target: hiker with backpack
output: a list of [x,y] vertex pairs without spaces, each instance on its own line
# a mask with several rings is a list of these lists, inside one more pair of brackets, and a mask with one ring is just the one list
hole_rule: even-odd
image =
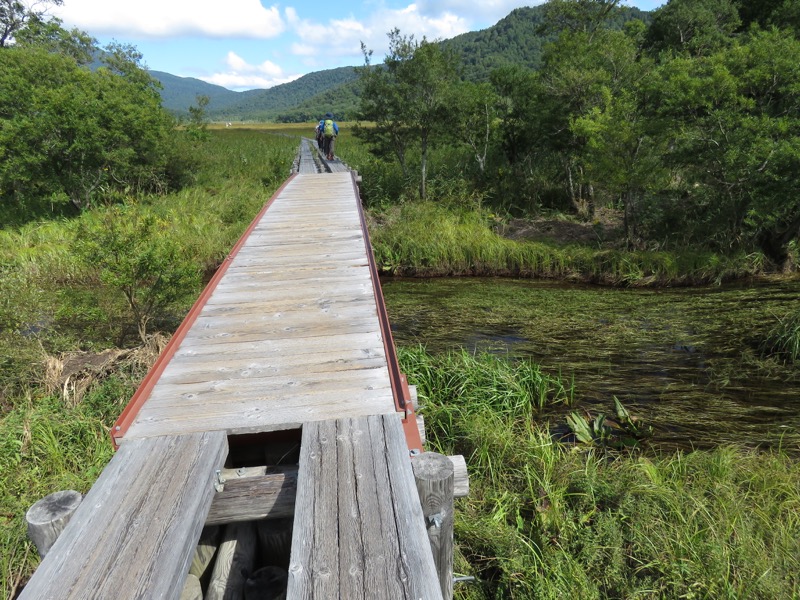
[[315,139],[317,143],[319,151],[324,151],[324,137],[323,133],[324,129],[324,119],[321,119],[315,128]]
[[326,113],[323,120],[321,122],[323,138],[323,152],[325,155],[327,160],[334,160],[334,150],[335,140],[339,132],[338,124],[335,122],[331,113]]

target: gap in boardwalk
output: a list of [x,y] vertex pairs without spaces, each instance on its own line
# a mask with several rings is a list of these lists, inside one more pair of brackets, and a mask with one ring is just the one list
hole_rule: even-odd
[[210,600],[235,597],[247,600],[275,600],[285,598],[293,527],[293,518],[301,437],[300,429],[229,436],[229,452],[224,468],[220,472],[218,489],[191,564],[182,598],[197,600]]
[[297,465],[299,460],[301,439],[301,428],[239,435],[228,436],[229,452],[225,467],[229,469],[235,469],[245,467]]

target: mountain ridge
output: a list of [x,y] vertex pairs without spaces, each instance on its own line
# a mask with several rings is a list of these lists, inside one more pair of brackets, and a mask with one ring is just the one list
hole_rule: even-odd
[[[185,78],[158,71],[150,71],[151,75],[161,83],[162,104],[167,110],[180,117],[188,115],[188,107],[196,104],[197,95],[209,96],[209,102],[206,111],[210,119],[217,121],[258,121],[303,122],[314,121],[327,112],[331,112],[340,120],[354,120],[358,104],[358,75],[355,66],[346,66],[309,73],[291,82],[269,88],[238,92],[194,78]],[[538,69],[544,46],[553,36],[542,33],[544,22],[544,5],[516,8],[495,24],[483,30],[469,32],[438,42],[461,58],[464,78],[475,81],[485,81],[493,69],[513,64],[532,69]],[[631,7],[619,7],[609,23],[609,27],[622,28],[627,21],[638,19],[649,22],[652,13]]]

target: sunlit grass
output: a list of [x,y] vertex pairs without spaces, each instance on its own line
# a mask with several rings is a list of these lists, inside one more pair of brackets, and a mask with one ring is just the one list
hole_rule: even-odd
[[617,285],[666,285],[722,281],[759,273],[758,257],[744,255],[728,259],[703,251],[665,252],[609,250],[579,245],[562,246],[548,243],[507,239],[493,231],[494,215],[484,209],[453,206],[431,202],[413,202],[378,213],[371,234],[372,243],[378,265],[386,273],[408,276],[489,275],[550,278],[607,283]]
[[800,592],[800,461],[781,452],[758,452],[726,445],[714,450],[664,454],[616,453],[561,444],[554,441],[546,425],[538,421],[529,403],[506,401],[505,377],[520,367],[501,358],[476,357],[462,352],[436,357],[416,349],[400,351],[401,364],[411,383],[417,385],[432,448],[447,454],[465,453],[470,473],[470,496],[456,506],[456,534],[462,568],[479,578],[479,586],[459,588],[456,598],[760,598],[768,599],[796,598]]

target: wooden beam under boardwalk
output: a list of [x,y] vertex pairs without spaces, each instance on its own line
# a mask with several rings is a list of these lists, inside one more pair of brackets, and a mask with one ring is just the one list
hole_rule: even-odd
[[442,596],[425,529],[421,505],[416,489],[401,421],[399,415],[377,415],[309,423],[303,429],[287,600],[339,600],[440,600]]
[[223,431],[134,440],[126,444],[114,455],[20,595],[20,600],[109,600],[153,598],[176,599],[180,597],[192,557],[215,492],[216,471],[221,468],[227,454],[227,439]]

